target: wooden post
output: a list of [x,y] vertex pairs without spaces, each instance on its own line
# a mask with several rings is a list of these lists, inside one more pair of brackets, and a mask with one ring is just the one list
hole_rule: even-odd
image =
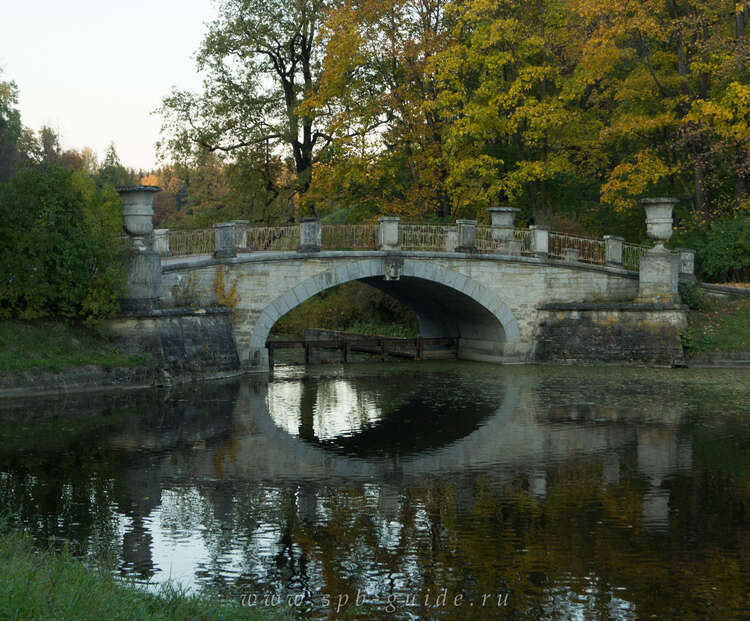
[[304,343],[305,357],[305,364],[309,364],[310,363],[311,353],[311,345],[308,341]]
[[422,336],[420,335],[417,339],[417,357],[416,355],[417,360],[422,360],[424,355],[424,344]]
[[347,339],[346,341],[345,339],[343,348],[344,352],[344,362],[347,363],[349,362],[350,352],[350,343]]
[[381,339],[380,341],[379,339],[380,344],[381,354],[381,361],[385,361],[386,355],[385,341]]
[[274,348],[272,343],[267,343],[269,362],[269,369],[273,370],[274,364]]

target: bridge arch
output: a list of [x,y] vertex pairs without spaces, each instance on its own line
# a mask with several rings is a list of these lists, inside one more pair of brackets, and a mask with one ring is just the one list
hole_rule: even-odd
[[392,295],[412,308],[419,319],[420,333],[425,337],[456,337],[459,341],[459,358],[500,363],[506,352],[513,351],[520,338],[520,330],[517,319],[507,305],[492,291],[471,278],[431,262],[410,258],[403,259],[398,280],[385,280],[387,257],[363,261],[356,261],[338,265],[303,281],[277,297],[262,311],[255,325],[250,342],[250,356],[252,364],[265,364],[267,355],[265,345],[273,325],[286,313],[320,292],[354,280],[361,280]]

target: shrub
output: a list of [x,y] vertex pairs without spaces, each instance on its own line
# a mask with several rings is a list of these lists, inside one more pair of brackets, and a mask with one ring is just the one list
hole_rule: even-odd
[[702,279],[712,282],[738,281],[743,282],[750,281],[750,216],[742,214],[734,217],[726,216],[715,221],[708,229],[696,227],[675,237],[672,246],[685,246],[696,249],[696,272]]
[[119,198],[112,187],[97,188],[92,180],[81,172],[69,172],[54,165],[25,170],[0,187],[0,264],[3,268],[0,278],[0,318],[30,319],[43,317],[76,318],[88,320],[111,316],[118,311],[126,276],[118,256],[119,249],[113,242],[121,227]]
[[713,306],[710,301],[703,292],[696,284],[684,281],[679,282],[679,292],[682,302],[692,310],[707,311],[711,310]]

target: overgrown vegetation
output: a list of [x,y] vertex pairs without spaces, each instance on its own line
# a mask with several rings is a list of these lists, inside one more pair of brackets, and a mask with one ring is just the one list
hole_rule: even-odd
[[571,233],[619,234],[634,242],[645,239],[644,218],[636,199],[646,196],[675,196],[682,199],[676,211],[675,246],[696,246],[698,271],[704,280],[750,279],[750,252],[743,237],[750,226],[748,187],[750,164],[750,4],[745,0],[640,0],[556,0],[489,2],[485,0],[361,0],[303,0],[292,5],[281,0],[220,1],[218,19],[210,24],[196,59],[206,74],[203,92],[174,91],[163,100],[163,151],[181,164],[158,172],[173,201],[165,213],[170,221],[206,225],[212,218],[228,220],[244,209],[250,222],[281,222],[312,214],[348,222],[372,220],[378,214],[393,214],[416,222],[475,217],[487,223],[486,206],[508,203],[520,208],[519,224],[541,224]]
[[[3,570],[0,574],[0,619],[15,619],[148,620],[269,619],[257,608],[242,607],[240,601],[226,602],[209,595],[192,595],[177,587],[167,585],[152,594],[142,587],[116,580],[104,569],[95,570],[74,559],[65,551],[61,554],[36,550],[22,532],[10,531],[0,525],[0,560]],[[274,611],[274,616],[289,617],[282,611]]]
[[58,371],[77,366],[92,364],[108,367],[147,365],[147,361],[139,357],[129,357],[121,354],[104,338],[88,327],[76,327],[64,322],[46,321],[28,322],[10,320],[0,322],[0,374],[12,371],[37,368]]
[[217,305],[228,307],[234,313],[237,305],[240,301],[239,293],[237,292],[238,278],[234,279],[231,283],[227,283],[227,276],[228,272],[225,266],[218,266],[216,272],[213,289],[216,297]]
[[25,169],[0,187],[0,265],[4,266],[0,284],[0,319],[77,318],[89,321],[111,316],[118,310],[125,283],[124,266],[113,239],[121,229],[120,198],[111,186],[97,187],[93,180],[80,171],[67,171],[58,165]]
[[[688,328],[683,337],[683,346],[688,356],[710,352],[745,352],[750,351],[750,299],[736,300],[710,300],[704,297],[696,305],[693,299],[693,305],[688,317]],[[688,304],[690,299],[684,301]]]
[[416,318],[410,309],[393,298],[366,284],[357,282],[351,282],[322,292],[306,301],[282,317],[273,328],[273,334],[302,338],[305,328],[311,327],[346,331],[365,334],[405,337],[416,337],[418,333],[418,326]]

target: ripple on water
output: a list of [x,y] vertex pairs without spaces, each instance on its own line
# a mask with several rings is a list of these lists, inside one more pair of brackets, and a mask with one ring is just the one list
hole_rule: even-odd
[[[746,372],[548,368],[499,368],[485,364],[427,364],[281,371],[270,384],[245,380],[158,396],[148,393],[78,401],[60,426],[60,404],[52,404],[49,417],[38,407],[32,436],[19,408],[1,411],[0,502],[18,509],[19,519],[40,543],[52,536],[80,541],[83,556],[116,558],[121,573],[156,583],[172,579],[190,588],[213,586],[237,593],[305,594],[301,617],[327,617],[333,612],[320,595],[365,593],[367,617],[428,618],[742,618],[748,616],[750,583],[744,562],[750,555],[750,528],[745,510],[750,483],[750,424]],[[436,608],[433,597],[446,593],[446,603]],[[463,607],[447,599],[460,594],[465,598]]]

